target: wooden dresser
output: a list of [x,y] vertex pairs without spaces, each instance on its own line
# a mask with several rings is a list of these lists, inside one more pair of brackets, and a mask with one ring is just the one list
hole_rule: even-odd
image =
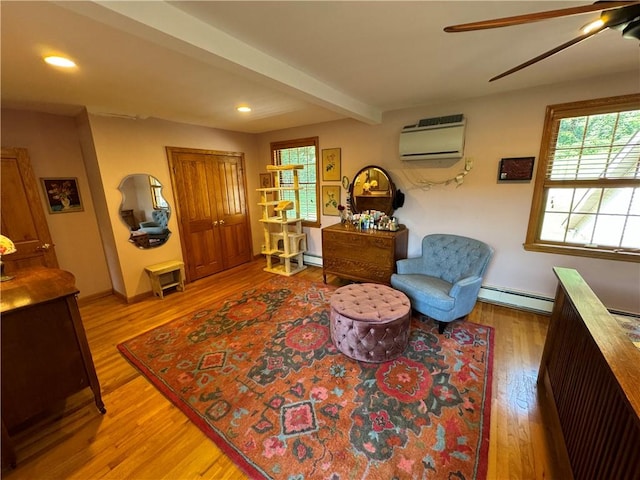
[[391,276],[395,271],[396,261],[407,257],[408,231],[404,225],[400,225],[399,230],[395,232],[372,230],[360,230],[349,224],[336,224],[322,229],[323,278],[326,284],[326,275],[330,273],[340,277],[357,281],[389,284]]
[[1,283],[1,323],[2,419],[2,458],[4,464],[15,465],[16,459],[10,435],[27,425],[29,421],[50,411],[56,403],[85,388],[91,388],[98,408],[102,414],[106,412],[101,396],[100,388],[76,300],[75,276],[68,272],[54,268],[35,267],[15,272],[15,279]]

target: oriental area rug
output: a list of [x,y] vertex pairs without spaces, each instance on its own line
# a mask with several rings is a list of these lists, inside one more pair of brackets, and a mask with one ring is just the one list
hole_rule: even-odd
[[275,277],[235,297],[185,316],[118,345],[120,352],[251,478],[297,480],[320,479],[485,479],[487,470],[492,377],[493,329],[468,322],[453,322],[441,336],[435,324],[413,317],[409,345],[402,357],[380,364],[359,363],[343,355],[331,344],[329,320],[329,300],[336,287],[288,277]]

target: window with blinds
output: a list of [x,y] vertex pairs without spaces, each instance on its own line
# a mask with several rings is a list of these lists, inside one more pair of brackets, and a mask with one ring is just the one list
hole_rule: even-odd
[[[318,204],[319,191],[318,184],[318,137],[271,143],[271,156],[273,165],[303,165],[303,169],[298,171],[300,208],[304,226],[320,227]],[[281,186],[293,186],[293,171],[282,171],[279,178]],[[295,191],[283,191],[280,199],[287,200],[294,200]]]
[[551,106],[547,108],[547,113],[526,244],[527,249],[639,261],[640,249],[640,95],[626,96]]
[[169,205],[162,195],[162,185],[155,177],[149,176],[149,180],[152,202],[153,208],[156,210],[164,209],[168,209]]

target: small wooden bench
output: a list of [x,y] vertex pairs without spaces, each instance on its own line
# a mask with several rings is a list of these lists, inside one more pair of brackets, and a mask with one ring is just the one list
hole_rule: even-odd
[[184,263],[179,261],[168,261],[144,267],[149,276],[152,290],[154,295],[164,299],[163,291],[175,286],[178,291],[184,291],[185,274],[184,267]]

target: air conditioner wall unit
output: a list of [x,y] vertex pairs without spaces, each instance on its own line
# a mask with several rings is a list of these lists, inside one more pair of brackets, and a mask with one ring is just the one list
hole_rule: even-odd
[[399,152],[401,160],[407,161],[437,159],[458,159],[464,157],[464,145],[466,121],[462,115],[452,115],[452,116],[423,119],[418,124],[405,127],[400,134],[399,147]]

